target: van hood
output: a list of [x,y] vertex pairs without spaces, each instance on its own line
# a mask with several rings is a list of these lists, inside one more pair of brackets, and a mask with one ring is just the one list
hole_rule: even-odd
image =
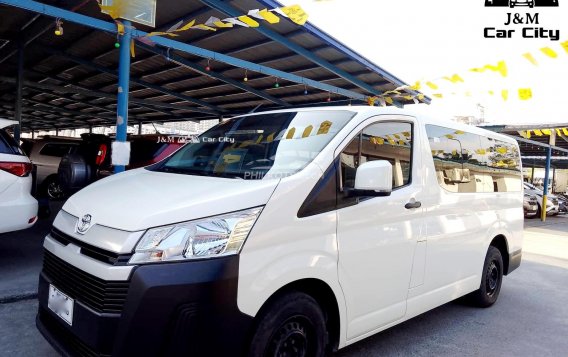
[[95,224],[132,232],[146,229],[245,209],[266,204],[277,186],[280,180],[250,180],[197,176],[149,171],[145,169],[136,169],[102,179],[88,186],[69,198],[62,209],[75,217],[91,216],[91,225]]

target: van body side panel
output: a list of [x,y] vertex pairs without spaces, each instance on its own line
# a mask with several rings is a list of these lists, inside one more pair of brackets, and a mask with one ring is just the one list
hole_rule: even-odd
[[[349,317],[347,331],[348,341],[402,319],[406,311],[406,299],[411,278],[413,261],[418,241],[422,241],[422,208],[406,209],[405,205],[413,199],[419,202],[422,200],[421,154],[420,125],[413,117],[384,115],[374,117],[362,123],[360,130],[373,123],[394,122],[413,123],[413,145],[411,183],[393,190],[390,196],[369,198],[349,207],[345,207],[337,209],[339,254],[339,279],[345,295]],[[342,146],[335,151],[337,156],[342,150]],[[345,140],[349,143],[354,134]]]
[[[341,321],[345,321],[346,311],[343,296],[337,277],[336,215],[334,211],[327,212],[298,219],[297,214],[303,202],[323,173],[318,165],[311,164],[301,172],[293,176],[282,179],[254,226],[240,254],[238,297],[238,309],[247,315],[256,316],[261,308],[275,292],[289,284],[302,279],[317,279],[327,284],[335,294]],[[344,345],[344,323],[341,327],[339,346]]]

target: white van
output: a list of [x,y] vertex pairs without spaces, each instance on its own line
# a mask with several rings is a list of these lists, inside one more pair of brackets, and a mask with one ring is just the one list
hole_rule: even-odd
[[503,277],[518,267],[521,260],[523,217],[522,170],[517,142],[507,137],[473,127],[419,117],[404,110],[368,107],[337,107],[277,111],[240,116],[221,123],[158,164],[108,177],[85,188],[67,200],[45,241],[44,267],[40,278],[38,328],[55,347],[64,353],[122,356],[322,356],[466,294],[479,306],[488,307],[497,301]]

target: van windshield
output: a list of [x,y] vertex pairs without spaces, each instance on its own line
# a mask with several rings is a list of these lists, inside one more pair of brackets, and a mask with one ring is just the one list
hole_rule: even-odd
[[319,111],[315,110],[254,115],[235,118],[219,124],[192,140],[173,155],[149,169],[156,171],[182,174],[236,178],[255,180],[286,177],[298,172],[311,162],[355,114],[349,111]]

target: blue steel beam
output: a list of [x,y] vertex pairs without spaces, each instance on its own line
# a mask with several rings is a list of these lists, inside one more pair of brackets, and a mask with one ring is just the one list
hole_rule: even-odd
[[[329,85],[323,84],[313,80],[294,75],[268,67],[253,63],[212,51],[166,38],[157,36],[152,39],[156,44],[198,56],[229,64],[233,66],[245,69],[267,75],[302,84],[328,92],[344,96],[351,99],[366,100],[369,96],[352,91]],[[0,0],[0,4],[4,4],[54,17],[110,33],[116,34],[117,30],[115,24],[55,7],[29,0]],[[136,30],[132,30],[132,37],[141,37],[147,35],[147,32]]]
[[[124,20],[124,32],[120,37],[118,80],[117,108],[116,131],[116,142],[123,143],[127,141],[128,118],[128,107],[130,80],[130,60],[131,56],[130,51],[132,28],[130,21]],[[114,164],[114,173],[125,172],[125,165],[118,165]],[[119,151],[117,147],[116,151]]]
[[[130,81],[145,87],[162,93],[203,107],[209,108],[212,110],[201,110],[205,113],[210,114],[219,114],[224,111],[223,109],[201,100],[196,99],[186,95],[181,94],[163,87],[143,80],[135,77],[131,77]],[[118,77],[119,73],[118,71],[114,70],[92,62],[61,51],[42,46],[41,47],[42,49],[54,55],[66,58],[74,62],[94,69],[98,71]]]
[[266,92],[256,89],[250,86],[228,77],[218,72],[210,70],[208,71],[202,66],[194,62],[188,60],[180,56],[173,54],[168,55],[167,50],[159,49],[140,43],[137,43],[138,46],[146,50],[163,56],[168,58],[175,63],[181,66],[189,68],[197,72],[219,80],[238,88],[256,95],[262,98],[285,107],[291,106],[286,102],[266,93]]
[[[280,34],[261,25],[261,26],[254,28],[256,30],[271,39],[275,41],[315,63],[325,68],[335,74],[365,90],[373,95],[381,95],[382,92],[347,72],[335,66],[314,54],[310,51],[292,42],[287,38]],[[227,2],[220,0],[199,0],[217,10],[222,12],[230,16],[235,17],[242,15],[243,12],[233,7]],[[395,101],[395,105],[402,106],[401,104]],[[277,2],[275,7],[282,7]]]
[[545,176],[544,181],[543,194],[541,208],[541,220],[544,222],[546,219],[546,213],[548,189],[549,174],[551,165],[552,147],[548,145],[547,152],[545,170]]

